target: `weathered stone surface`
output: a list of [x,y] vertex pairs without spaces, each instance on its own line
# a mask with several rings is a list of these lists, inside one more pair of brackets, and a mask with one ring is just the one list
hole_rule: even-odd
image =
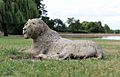
[[70,59],[78,59],[90,57],[95,57],[100,59],[103,58],[103,52],[101,48],[101,47],[98,46],[94,41],[86,40],[71,40],[63,38],[55,31],[51,30],[47,25],[46,23],[45,23],[41,20],[37,18],[33,19],[29,19],[26,23],[23,29],[23,34],[26,39],[30,38],[33,39],[33,43],[31,49],[27,52],[35,54],[37,58],[38,57],[39,57],[43,59],[55,59],[59,60]]

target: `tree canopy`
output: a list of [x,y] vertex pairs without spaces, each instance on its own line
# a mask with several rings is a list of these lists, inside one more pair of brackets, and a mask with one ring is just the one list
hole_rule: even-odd
[[[83,21],[82,23],[80,23],[80,20],[77,20],[75,18],[72,17],[72,18],[69,18],[67,19],[67,22],[69,25],[68,25],[68,30],[69,32],[73,32],[73,33],[105,33],[106,32],[107,33],[111,32],[107,30],[107,32],[106,32],[106,29],[108,29],[108,28],[106,28],[106,25],[107,25],[107,27],[109,26],[106,24],[105,27],[102,26],[102,22],[101,21],[95,21],[94,23],[93,21],[89,22],[88,21]],[[109,30],[110,30],[110,27]]]
[[[40,2],[43,0],[0,0],[0,22],[2,25],[4,33],[6,33],[5,35],[7,35],[7,28],[8,30],[8,32],[13,33],[15,33],[17,29],[22,29],[24,23],[29,19],[33,18],[37,18],[41,16],[42,15],[42,11],[45,11],[44,8],[43,4]],[[22,30],[19,30],[20,32],[17,31],[17,33],[21,33]]]

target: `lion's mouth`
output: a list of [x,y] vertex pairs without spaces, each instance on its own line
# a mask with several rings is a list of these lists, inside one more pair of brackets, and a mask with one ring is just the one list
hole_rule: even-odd
[[27,34],[25,33],[27,32],[23,32],[23,35]]
[[27,34],[25,33],[27,32],[23,30],[23,35]]
[[25,34],[28,32],[24,31],[23,30],[23,35],[25,39],[28,39],[28,36]]

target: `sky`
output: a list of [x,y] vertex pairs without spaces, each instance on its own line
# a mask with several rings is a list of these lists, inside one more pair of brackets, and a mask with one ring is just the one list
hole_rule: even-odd
[[67,19],[68,18],[75,17],[73,18],[78,19],[81,21],[79,22],[88,21],[101,21],[104,26],[104,24],[108,24],[108,26],[112,29],[120,29],[120,0],[44,0],[44,2],[42,2],[46,5],[46,9],[48,12],[48,17],[52,18],[50,19],[54,19],[58,18],[62,20],[66,23]]

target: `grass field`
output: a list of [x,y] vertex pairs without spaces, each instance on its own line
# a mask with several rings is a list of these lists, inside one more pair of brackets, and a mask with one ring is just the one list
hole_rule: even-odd
[[[96,41],[99,45],[103,48],[105,56],[104,59],[100,60],[91,59],[75,60],[65,60],[61,61],[49,60],[45,60],[41,61],[39,60],[27,59],[29,54],[23,53],[18,52],[20,48],[22,48],[29,47],[31,44],[31,39],[27,40],[20,37],[15,37],[12,36],[8,37],[0,37],[0,77],[120,77],[120,41],[106,40],[97,39],[91,38],[87,38],[87,39]],[[83,39],[85,38],[70,38],[73,40],[78,40]],[[23,59],[17,59],[17,56],[18,57],[22,56],[23,56]],[[16,58],[16,59],[12,59],[12,57]]]

